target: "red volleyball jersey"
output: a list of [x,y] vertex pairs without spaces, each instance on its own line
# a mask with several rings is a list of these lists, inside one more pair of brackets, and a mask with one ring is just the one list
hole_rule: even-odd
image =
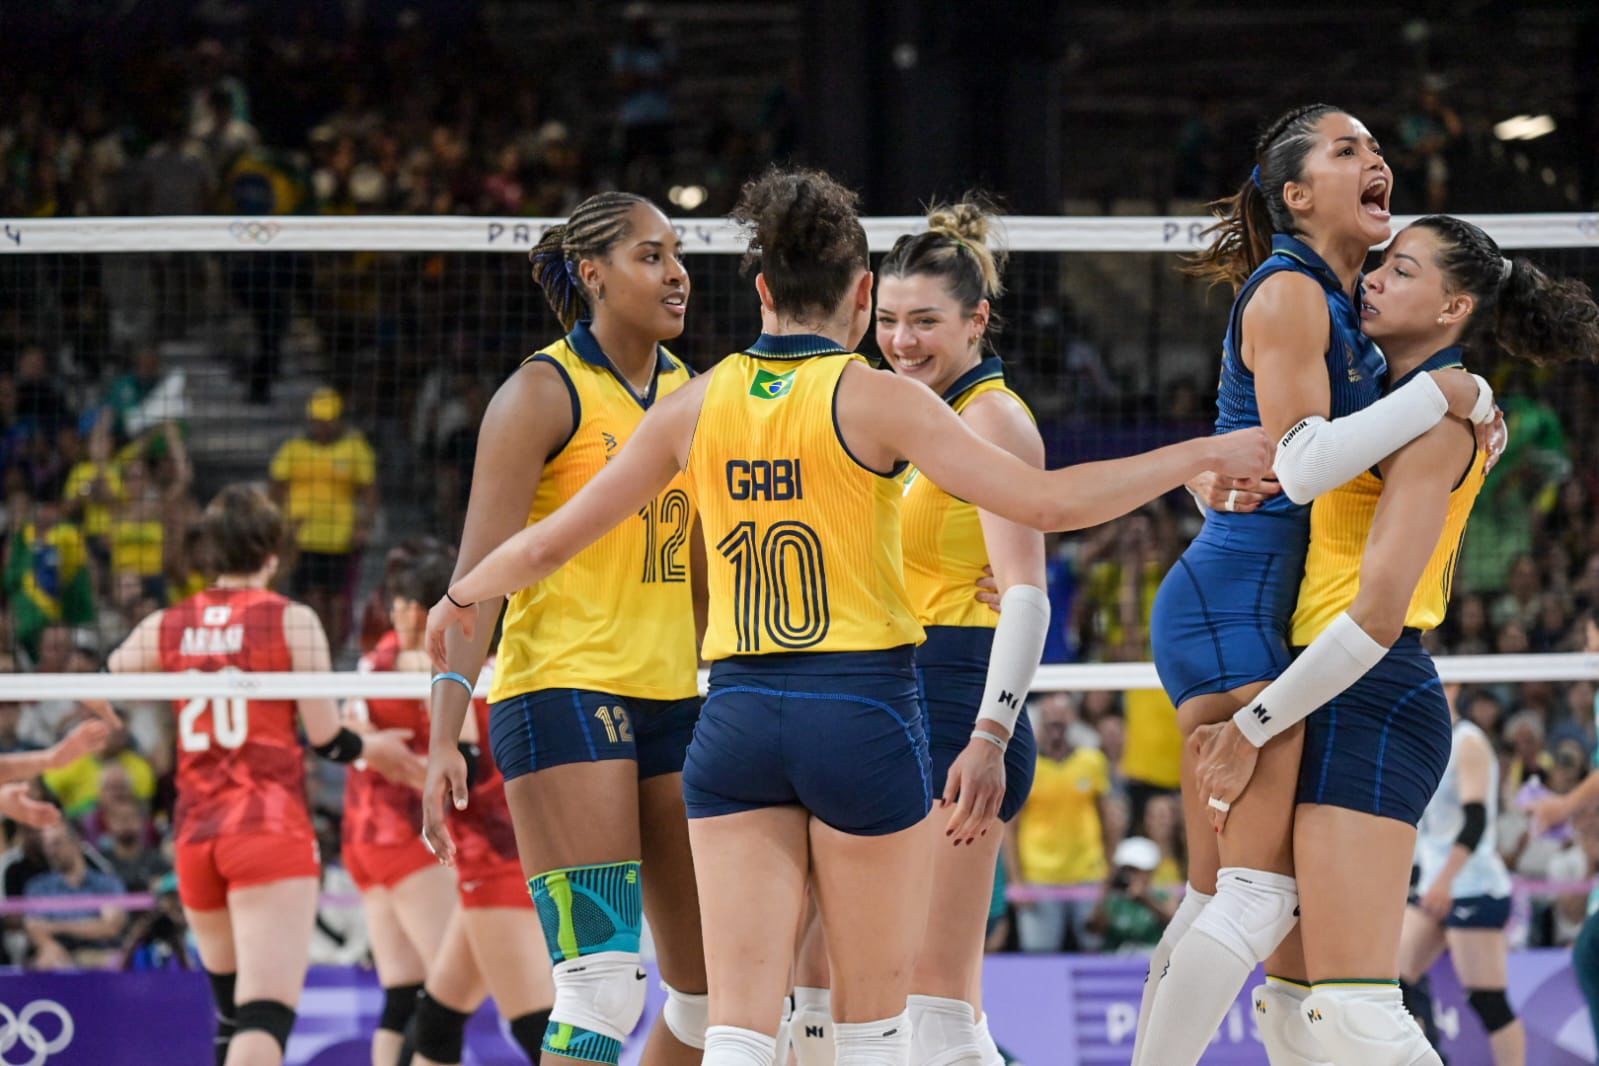
[[[236,696],[192,699],[178,703],[176,841],[195,844],[229,834],[311,832],[305,785],[305,757],[297,727],[297,706],[294,700],[262,700]],[[165,611],[160,624],[160,660],[163,671],[287,672],[293,669],[291,651],[283,630],[283,614],[290,601],[268,590],[210,588]]]
[[456,863],[458,880],[465,882],[480,880],[504,873],[506,867],[520,870],[516,841],[508,804],[503,791],[504,779],[493,759],[489,728],[490,710],[487,700],[478,699],[473,702],[482,752],[478,765],[478,778],[471,792],[466,810],[450,812],[449,828],[457,849]]
[[[421,792],[390,781],[372,769],[352,766],[346,780],[344,803],[343,842],[381,846],[406,844],[419,838],[421,827]],[[424,758],[428,749],[429,716],[426,701],[407,699],[369,699],[352,702],[351,707],[378,729],[402,728],[411,730],[410,748]],[[359,663],[362,672],[394,671],[401,650],[398,635],[391,629]]]

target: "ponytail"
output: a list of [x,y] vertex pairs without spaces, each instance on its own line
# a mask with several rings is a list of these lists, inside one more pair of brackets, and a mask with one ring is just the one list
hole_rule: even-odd
[[1236,194],[1214,201],[1208,206],[1218,221],[1205,231],[1211,241],[1204,251],[1184,258],[1183,273],[1216,284],[1227,284],[1237,291],[1271,253],[1273,234],[1295,232],[1295,221],[1282,196],[1286,183],[1302,180],[1305,160],[1315,143],[1317,126],[1328,114],[1345,113],[1339,108],[1321,103],[1299,107],[1280,116],[1263,131],[1255,146],[1256,166]]
[[1478,226],[1453,216],[1431,214],[1413,223],[1434,232],[1439,242],[1438,264],[1453,291],[1469,293],[1476,303],[1459,341],[1467,349],[1496,347],[1521,360],[1543,364],[1599,357],[1599,310],[1587,285],[1576,279],[1551,277],[1526,258],[1504,258],[1497,244]]

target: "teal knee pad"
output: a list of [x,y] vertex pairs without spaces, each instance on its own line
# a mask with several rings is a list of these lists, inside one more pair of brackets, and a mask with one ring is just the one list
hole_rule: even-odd
[[618,1064],[624,1038],[636,1024],[645,1004],[644,973],[638,962],[642,908],[638,861],[549,871],[528,881],[554,966],[555,1001],[541,1047],[544,1052],[611,1066]]
[[529,880],[529,886],[553,964],[603,952],[639,952],[642,915],[640,862],[634,861],[548,871]]

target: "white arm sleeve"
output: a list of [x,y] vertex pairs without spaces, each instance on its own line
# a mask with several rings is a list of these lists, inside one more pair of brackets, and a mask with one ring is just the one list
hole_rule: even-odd
[[1448,413],[1448,401],[1429,373],[1424,373],[1361,411],[1330,421],[1317,415],[1302,420],[1284,434],[1276,450],[1274,472],[1285,494],[1296,504],[1305,504],[1359,475],[1436,425]]
[[1256,747],[1261,746],[1333,699],[1357,681],[1386,655],[1388,648],[1373,639],[1346,613],[1342,613],[1312,642],[1286,670],[1250,703],[1235,713],[1233,720],[1245,737]]
[[992,644],[985,686],[977,718],[995,722],[1003,726],[1008,736],[1012,734],[1035,676],[1047,635],[1051,611],[1047,594],[1036,586],[1021,584],[1011,586],[1000,599],[1001,613]]

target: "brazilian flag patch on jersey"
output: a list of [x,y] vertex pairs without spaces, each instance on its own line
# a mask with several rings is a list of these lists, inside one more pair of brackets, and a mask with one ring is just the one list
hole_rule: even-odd
[[781,398],[791,389],[796,371],[791,371],[786,374],[777,374],[758,369],[755,379],[750,389],[750,395],[758,398],[775,400]]

